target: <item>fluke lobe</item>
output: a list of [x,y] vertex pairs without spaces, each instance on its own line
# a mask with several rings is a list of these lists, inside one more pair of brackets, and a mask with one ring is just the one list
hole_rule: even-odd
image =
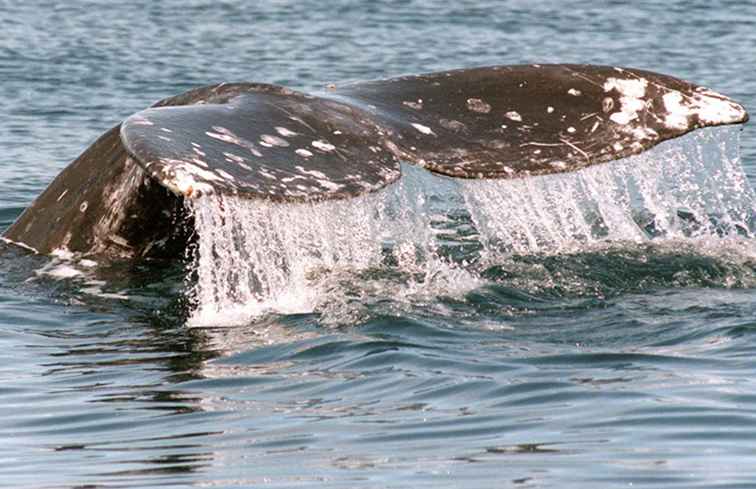
[[173,256],[187,244],[183,198],[198,198],[213,192],[281,202],[297,202],[347,198],[380,189],[401,177],[400,160],[418,165],[434,173],[461,178],[520,178],[570,171],[640,153],[662,142],[701,127],[743,123],[749,118],[743,107],[721,94],[673,77],[640,70],[605,66],[553,64],[485,67],[334,86],[312,95],[273,85],[250,83],[221,84],[199,88],[159,102],[108,131],[66,168],[5,233],[5,238],[47,254],[60,247],[75,252],[131,257]]

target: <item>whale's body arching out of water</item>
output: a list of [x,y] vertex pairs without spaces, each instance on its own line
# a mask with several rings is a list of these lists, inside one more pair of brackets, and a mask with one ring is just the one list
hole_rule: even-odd
[[61,248],[76,252],[130,257],[173,256],[190,240],[186,227],[178,224],[186,218],[183,201],[214,193],[275,202],[308,202],[349,198],[377,190],[401,178],[401,161],[416,164],[434,173],[456,178],[509,179],[571,171],[640,153],[660,143],[702,127],[742,123],[749,118],[743,107],[716,92],[672,77],[635,69],[584,65],[518,65],[468,69],[330,87],[314,96],[272,85],[243,83],[207,86],[161,101],[109,130],[62,172],[6,232],[4,238],[45,253]]

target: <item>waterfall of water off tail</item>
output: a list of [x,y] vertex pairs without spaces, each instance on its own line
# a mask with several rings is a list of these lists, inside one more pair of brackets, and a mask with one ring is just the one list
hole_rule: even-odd
[[[316,309],[330,288],[337,287],[344,293],[350,280],[360,280],[355,273],[379,269],[390,263],[403,273],[411,275],[408,284],[426,283],[431,276],[436,282],[469,274],[452,266],[437,254],[438,232],[433,224],[435,219],[445,219],[446,196],[455,195],[456,182],[440,178],[435,187],[424,187],[420,169],[408,167],[406,178],[390,189],[348,200],[332,202],[288,204],[253,201],[228,196],[214,195],[192,202],[198,238],[198,250],[195,262],[197,278],[194,294],[197,308],[191,322],[195,324],[233,323],[270,310],[282,312],[308,312]],[[405,289],[395,294],[410,293]]]
[[739,128],[719,128],[702,130],[660,145],[648,152],[618,161],[591,167],[573,173],[518,180],[465,181],[463,192],[467,206],[483,241],[486,254],[494,261],[503,253],[565,252],[595,241],[640,241],[652,238],[691,238],[713,236],[750,235],[753,227],[754,196],[741,165],[739,153]]
[[269,203],[219,195],[206,196],[191,203],[198,237],[193,324],[235,323],[269,310],[281,312],[307,312],[316,310],[333,295],[349,296],[350,290],[370,290],[369,281],[382,287],[381,296],[394,298],[424,291],[441,295],[468,290],[481,282],[476,271],[506,259],[513,254],[569,252],[596,242],[715,238],[751,233],[754,199],[739,161],[739,132],[736,128],[698,131],[637,156],[571,173],[517,180],[458,180],[433,175],[420,168],[405,166],[401,181],[379,192],[350,200],[301,204]]

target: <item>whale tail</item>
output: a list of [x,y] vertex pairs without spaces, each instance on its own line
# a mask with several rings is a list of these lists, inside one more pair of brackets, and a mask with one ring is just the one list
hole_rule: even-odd
[[349,198],[379,189],[400,178],[402,160],[442,175],[461,178],[510,179],[573,171],[635,154],[701,127],[743,123],[749,118],[744,108],[721,94],[672,77],[635,69],[600,66],[559,64],[485,67],[334,86],[314,96],[268,84],[222,84],[200,88],[162,101],[130,117],[104,135],[63,171],[7,231],[4,237],[47,253],[62,246],[72,251],[134,257],[175,255],[189,240],[182,200],[214,192],[279,202],[299,202]]

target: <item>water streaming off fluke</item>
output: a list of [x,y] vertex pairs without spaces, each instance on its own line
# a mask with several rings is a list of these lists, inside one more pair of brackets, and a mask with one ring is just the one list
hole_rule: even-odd
[[571,173],[512,180],[462,180],[436,176],[418,167],[403,166],[404,176],[396,183],[376,193],[346,200],[317,203],[270,203],[216,194],[191,201],[198,238],[195,262],[197,280],[193,293],[196,309],[190,323],[200,325],[239,322],[266,312],[307,312],[321,310],[334,300],[363,300],[373,294],[393,299],[421,294],[460,295],[484,283],[480,272],[509,260],[513,255],[573,253],[607,243],[626,244],[683,240],[689,243],[733,240],[753,232],[754,196],[740,165],[738,128],[707,129],[666,143],[640,155]]

